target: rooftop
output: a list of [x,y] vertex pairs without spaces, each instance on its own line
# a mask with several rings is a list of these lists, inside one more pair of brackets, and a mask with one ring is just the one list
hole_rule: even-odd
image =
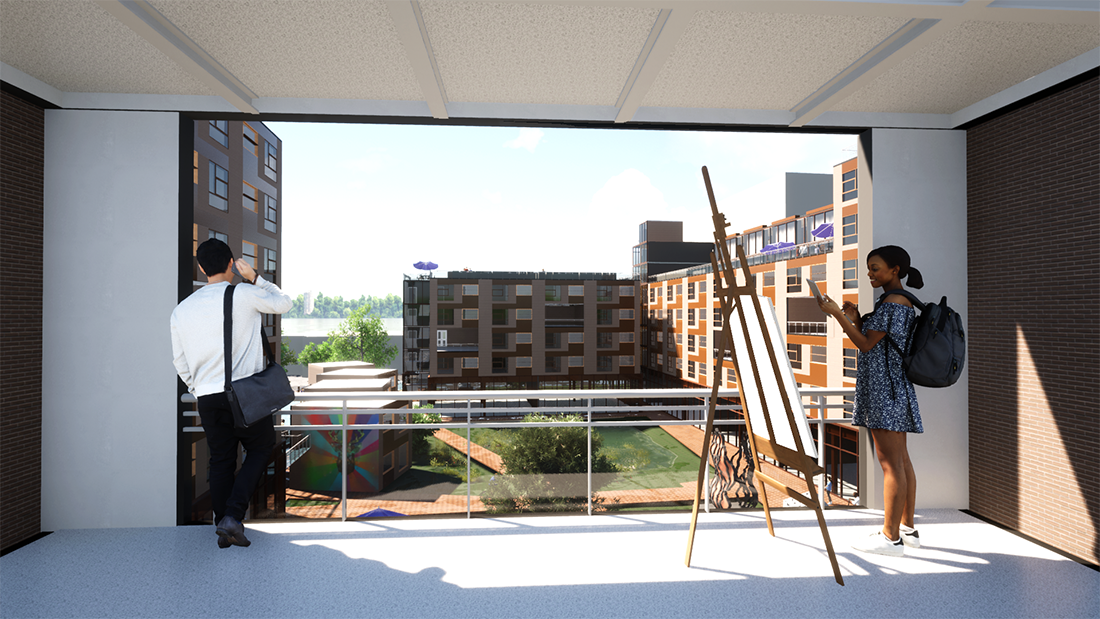
[[217,549],[213,526],[59,531],[0,558],[0,616],[7,617],[462,617],[852,617],[1100,617],[1100,574],[1031,542],[955,510],[921,510],[916,519],[925,547],[898,558],[855,553],[847,544],[879,526],[882,513],[869,510],[828,510],[825,515],[847,586],[836,585],[812,511],[773,510],[776,538],[769,537],[762,511],[700,514],[691,569],[683,565],[690,514],[636,514],[467,519],[249,522],[250,548]]

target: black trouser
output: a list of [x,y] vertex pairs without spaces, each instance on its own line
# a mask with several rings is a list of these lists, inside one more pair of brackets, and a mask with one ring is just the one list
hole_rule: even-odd
[[[235,428],[231,408],[224,392],[198,397],[198,410],[209,447],[209,480],[215,523],[227,515],[243,521],[249,499],[269,461],[276,441],[273,418],[269,417],[247,428]],[[239,444],[246,450],[246,457],[239,471],[235,475]]]

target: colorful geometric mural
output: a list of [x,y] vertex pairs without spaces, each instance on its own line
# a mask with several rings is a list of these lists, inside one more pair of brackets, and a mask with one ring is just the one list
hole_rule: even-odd
[[[341,492],[342,438],[341,430],[310,431],[310,449],[291,466],[289,487],[300,490],[315,492]],[[381,488],[381,434],[379,430],[356,429],[348,431],[348,473],[347,492],[379,492]],[[340,415],[305,415],[300,423],[314,425],[340,424]],[[377,424],[380,416],[376,414],[349,415],[349,424]]]

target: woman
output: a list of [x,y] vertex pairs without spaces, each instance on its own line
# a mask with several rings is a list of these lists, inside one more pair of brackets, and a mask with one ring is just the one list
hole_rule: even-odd
[[917,315],[908,297],[896,293],[903,290],[902,279],[912,288],[924,287],[920,271],[910,266],[910,255],[902,247],[886,246],[871,251],[866,259],[871,286],[883,290],[872,314],[861,317],[855,304],[846,301],[842,308],[826,296],[819,304],[822,311],[836,318],[848,337],[859,348],[855,406],[852,425],[866,427],[871,431],[877,456],[884,474],[885,519],[882,529],[852,545],[858,551],[897,556],[904,555],[904,545],[920,548],[919,535],[914,526],[914,509],[916,490],[916,476],[908,454],[906,442],[907,432],[922,433],[923,428],[913,386],[903,372],[901,355],[885,338],[889,336],[899,348],[904,348]]

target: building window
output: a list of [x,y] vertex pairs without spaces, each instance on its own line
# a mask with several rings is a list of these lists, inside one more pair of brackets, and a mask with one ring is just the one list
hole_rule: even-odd
[[695,365],[695,361],[688,361],[688,367],[687,374],[688,378],[695,378],[696,376]]
[[568,296],[584,296],[584,285],[568,285]]
[[655,300],[655,288],[651,287],[648,289],[649,293],[649,302],[654,304]]
[[272,179],[277,179],[277,172],[278,148],[271,142],[265,142],[265,174]]
[[516,344],[532,344],[533,340],[531,333],[516,333]]
[[253,155],[258,157],[258,150],[259,138],[257,132],[247,123],[243,123],[243,140],[242,142],[244,149]]
[[696,353],[696,336],[692,335],[688,335],[688,345],[687,343],[689,353]]
[[674,296],[674,290],[672,285],[668,284],[666,287],[666,301],[672,301]]
[[493,333],[491,343],[493,349],[497,350],[508,349],[507,337],[507,333]]
[[545,288],[545,301],[561,301],[561,287],[558,285],[546,285]]
[[254,212],[258,212],[258,192],[255,187],[246,182],[243,182],[242,189],[243,196],[242,203],[243,207]]
[[492,360],[492,373],[497,374],[508,373],[508,357],[494,357]]
[[620,320],[634,320],[634,309],[621,309],[619,312],[619,316]]
[[545,348],[550,349],[560,349],[562,346],[561,332],[545,333]]
[[857,243],[858,238],[857,231],[857,214],[843,217],[843,245],[848,245]]
[[699,282],[699,294],[705,294],[707,291],[707,283],[705,280]]
[[568,335],[568,344],[576,344],[583,343],[584,339],[584,335],[583,332],[569,332]]
[[399,445],[397,451],[397,466],[399,472],[408,467],[408,443],[404,443]]
[[613,347],[614,343],[613,339],[614,333],[610,332],[599,332],[597,335],[597,349],[608,349]]
[[517,357],[515,359],[517,368],[532,368],[532,357]]
[[508,324],[507,315],[507,309],[492,309],[492,325],[503,326]]
[[545,356],[545,372],[550,373],[560,373],[562,370],[561,361],[561,357],[555,356]]
[[858,288],[857,268],[857,259],[843,261],[843,289],[854,289]]
[[633,286],[619,286],[619,293],[620,297],[623,296],[634,296],[634,292],[635,290]]
[[678,296],[682,296],[683,290],[683,285],[679,283],[676,287],[676,295]]
[[844,376],[850,378],[857,378],[857,349],[843,348],[843,354]]
[[857,170],[852,170],[842,175],[842,201],[846,201],[857,198],[858,194],[857,187]]
[[265,271],[274,273],[277,269],[277,254],[276,250],[265,248],[264,251],[264,269]]
[[635,364],[633,355],[624,355],[619,357],[619,362],[620,368],[625,367],[633,367]]
[[688,309],[688,326],[691,327],[695,326],[695,309]]
[[532,296],[532,285],[516,285],[516,296]]
[[496,302],[508,301],[508,286],[501,284],[493,284],[492,289],[492,300]]
[[633,343],[635,340],[635,334],[632,332],[619,332],[619,339],[620,343]]
[[722,328],[722,314],[720,308],[715,308],[713,311],[713,328],[719,329]]
[[242,241],[242,258],[247,262],[248,262],[253,269],[258,269],[256,257],[257,257],[257,244],[246,241]]
[[810,266],[810,279],[815,282],[822,282],[826,281],[826,264],[816,264]]
[[478,369],[478,357],[463,357],[461,367],[464,369]]
[[383,468],[383,474],[390,473],[394,468],[394,453],[392,452],[384,455]]
[[802,344],[787,344],[787,348],[788,356],[792,369],[802,369]]
[[454,292],[453,285],[448,284],[446,285],[441,284],[437,286],[437,300],[444,301],[454,301]]
[[705,349],[707,346],[707,337],[705,336],[699,336],[699,347]]
[[797,292],[801,291],[801,268],[799,267],[787,269],[787,292]]
[[210,160],[209,165],[210,178],[209,179],[209,205],[220,210],[228,211],[228,171]]
[[612,309],[597,309],[597,325],[612,325]]
[[228,123],[224,120],[209,120],[210,130],[210,135],[213,139],[224,147],[228,147]]
[[277,200],[271,196],[265,194],[264,229],[273,233],[277,232]]
[[597,302],[605,302],[612,301],[612,286],[608,285],[597,285]]
[[439,357],[437,365],[439,374],[454,374],[454,358],[448,357]]
[[697,370],[700,377],[705,377],[707,374],[707,365],[703,362],[699,362],[697,365]]
[[775,271],[766,271],[763,275],[763,286],[768,287],[775,287]]
[[688,286],[688,300],[695,300],[695,283],[689,281]]
[[611,372],[613,364],[612,363],[612,356],[597,356],[597,363],[596,372]]
[[474,296],[478,295],[478,285],[474,284],[463,284],[462,287],[462,294],[465,296]]
[[811,362],[823,364],[827,363],[827,348],[824,346],[811,346]]
[[219,240],[228,245],[228,237],[226,234],[213,230],[209,230],[209,238]]
[[462,309],[462,320],[478,320],[478,309],[465,308],[467,309]]
[[568,367],[583,367],[583,357],[579,356],[569,356],[568,359]]
[[516,310],[516,320],[532,320],[532,309],[528,308],[522,308]]

